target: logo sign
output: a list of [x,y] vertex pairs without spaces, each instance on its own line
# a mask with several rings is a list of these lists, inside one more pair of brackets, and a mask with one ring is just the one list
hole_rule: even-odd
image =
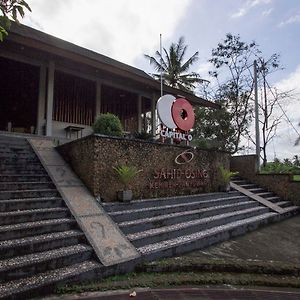
[[180,98],[176,98],[171,95],[164,95],[158,99],[157,106],[158,115],[162,123],[170,130],[161,131],[161,136],[166,137],[173,138],[181,140],[192,141],[192,136],[187,132],[192,129],[195,121],[195,117],[192,105],[186,99]]
[[183,152],[178,155],[177,156],[175,159],[175,163],[179,165],[186,164],[190,162],[194,159],[194,153],[193,153],[189,150],[187,150]]

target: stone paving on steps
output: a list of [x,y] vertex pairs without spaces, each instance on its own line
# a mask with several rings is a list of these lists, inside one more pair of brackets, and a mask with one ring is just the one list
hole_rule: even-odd
[[55,184],[79,225],[85,234],[101,262],[105,266],[109,266],[132,260],[141,257],[135,248],[127,239],[102,208],[96,201],[81,181],[66,163],[55,149],[53,141],[45,139],[28,139],[28,140]]

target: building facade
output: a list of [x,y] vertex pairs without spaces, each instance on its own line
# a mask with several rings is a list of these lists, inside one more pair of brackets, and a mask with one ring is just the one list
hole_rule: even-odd
[[[20,132],[59,137],[72,136],[72,131],[80,130],[81,135],[89,135],[92,131],[91,126],[97,114],[109,112],[117,115],[121,120],[125,131],[132,132],[148,131],[154,133],[156,129],[155,106],[160,94],[160,84],[143,71],[102,55],[57,38],[26,26],[13,24],[8,36],[0,46],[0,130]],[[219,107],[213,103],[186,92],[166,86],[164,86],[164,93],[186,97],[192,104],[215,108]]]

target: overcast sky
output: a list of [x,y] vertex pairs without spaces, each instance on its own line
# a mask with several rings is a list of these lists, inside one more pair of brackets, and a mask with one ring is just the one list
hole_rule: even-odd
[[[163,46],[168,47],[171,42],[177,41],[180,36],[184,36],[188,46],[188,56],[199,50],[199,60],[193,70],[199,72],[202,77],[209,79],[207,73],[210,67],[207,61],[210,57],[211,51],[224,37],[226,33],[240,34],[242,40],[249,42],[255,39],[266,57],[276,52],[281,55],[281,63],[285,69],[273,76],[272,83],[283,90],[293,89],[300,94],[300,0],[294,0],[127,0],[27,0],[33,11],[27,14],[23,22],[27,25],[134,66],[149,72],[153,71],[142,54],[152,54],[159,49],[159,33],[163,35]],[[280,158],[291,157],[296,154],[300,155],[300,146],[293,147],[297,134],[287,122],[283,121],[278,131],[278,136],[269,147],[269,159],[273,159],[274,155]],[[299,132],[300,112],[300,96],[286,106],[288,116]]]

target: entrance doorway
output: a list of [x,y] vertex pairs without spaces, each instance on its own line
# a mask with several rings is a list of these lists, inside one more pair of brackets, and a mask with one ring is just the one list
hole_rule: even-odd
[[16,132],[29,133],[35,133],[35,129],[37,122],[38,96],[39,86],[39,67],[0,57],[0,130],[11,130]]

